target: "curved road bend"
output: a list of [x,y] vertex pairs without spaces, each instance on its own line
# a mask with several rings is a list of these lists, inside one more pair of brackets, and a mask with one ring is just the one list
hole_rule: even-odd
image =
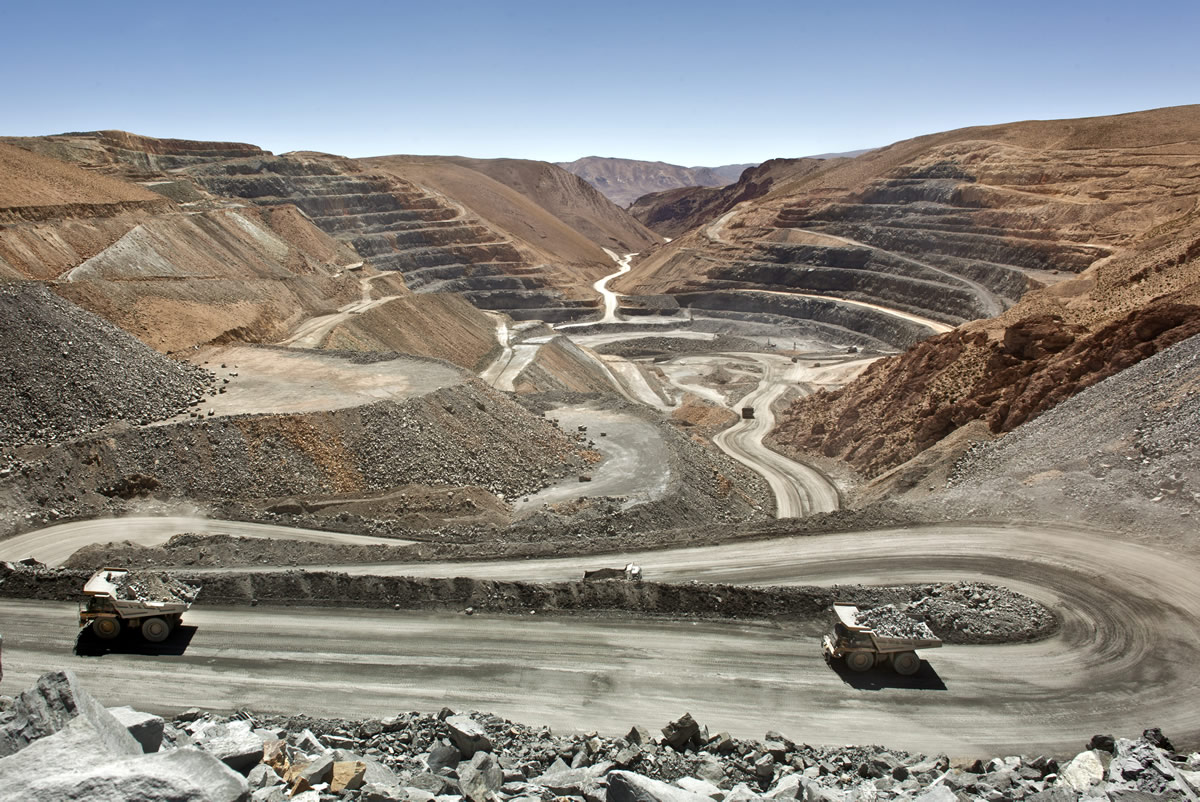
[[763,378],[757,388],[741,399],[733,408],[736,412],[746,406],[754,409],[754,418],[742,418],[713,438],[713,443],[733,458],[760,474],[767,481],[776,500],[776,518],[804,517],[814,513],[836,511],[841,503],[836,487],[826,476],[812,467],[790,459],[768,448],[763,441],[775,426],[774,403],[789,389],[800,383],[799,373],[805,369],[804,365],[785,362],[759,354],[747,353],[737,355],[758,361],[763,366]]
[[[4,693],[27,685],[43,670],[68,666],[107,704],[166,710],[192,706],[298,712],[321,716],[379,716],[408,709],[481,709],[566,730],[595,728],[614,734],[635,723],[656,725],[689,710],[703,724],[751,738],[773,728],[808,743],[879,743],[898,748],[963,755],[1073,753],[1095,732],[1133,733],[1159,725],[1185,750],[1200,742],[1200,673],[1193,670],[1200,658],[1200,587],[1193,581],[1200,564],[1189,558],[1060,527],[936,527],[792,538],[653,553],[638,557],[651,578],[835,584],[976,578],[1001,583],[1053,606],[1063,622],[1059,634],[1038,643],[997,646],[948,646],[923,654],[928,662],[913,681],[872,673],[852,684],[824,665],[819,649],[820,624],[680,622],[296,608],[197,608],[184,618],[197,629],[183,654],[69,657],[76,632],[73,604],[0,601],[6,640]],[[514,575],[557,575],[588,560],[455,565],[453,573],[487,572],[509,564]]]

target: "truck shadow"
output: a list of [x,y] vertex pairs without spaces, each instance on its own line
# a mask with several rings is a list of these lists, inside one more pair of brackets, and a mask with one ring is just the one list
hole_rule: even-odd
[[863,672],[855,672],[846,667],[842,661],[836,660],[829,664],[832,669],[845,683],[858,690],[877,691],[890,688],[901,689],[939,691],[946,691],[947,687],[932,665],[928,661],[922,660],[920,669],[914,675],[906,676],[895,673],[889,666],[879,667]]
[[181,623],[167,639],[159,643],[151,643],[142,638],[140,633],[127,631],[123,632],[116,638],[107,640],[97,637],[88,626],[81,629],[75,643],[74,650],[75,655],[93,657],[111,654],[134,654],[152,656],[177,656],[185,653],[197,629],[198,628]]

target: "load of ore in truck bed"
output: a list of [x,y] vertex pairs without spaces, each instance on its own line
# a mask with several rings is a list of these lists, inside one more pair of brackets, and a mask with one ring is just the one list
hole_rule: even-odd
[[892,604],[879,607],[857,611],[856,624],[872,629],[878,635],[884,637],[925,639],[936,639],[935,634],[925,622],[911,618]]
[[117,599],[147,602],[193,602],[201,589],[172,578],[148,573],[144,574],[130,572],[122,582],[117,583]]

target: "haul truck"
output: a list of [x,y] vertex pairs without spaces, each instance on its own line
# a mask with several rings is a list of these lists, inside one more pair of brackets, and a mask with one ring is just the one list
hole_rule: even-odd
[[921,660],[916,653],[917,649],[938,648],[943,642],[935,637],[907,637],[877,632],[866,626],[859,625],[857,621],[858,609],[854,604],[834,603],[836,619],[832,633],[825,635],[823,639],[823,651],[827,661],[842,659],[851,671],[862,672],[889,662],[896,673],[907,676],[915,674],[920,668]]
[[180,623],[182,614],[192,606],[190,602],[180,600],[156,601],[122,598],[129,571],[113,568],[104,568],[94,574],[85,584],[83,591],[85,598],[79,605],[79,627],[90,626],[98,638],[114,639],[126,628],[139,629],[144,639],[155,643],[164,641]]

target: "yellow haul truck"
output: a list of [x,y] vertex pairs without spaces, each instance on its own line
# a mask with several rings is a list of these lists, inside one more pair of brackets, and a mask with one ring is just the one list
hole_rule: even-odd
[[80,603],[79,616],[80,628],[90,625],[95,635],[103,639],[115,639],[123,629],[132,628],[139,629],[144,639],[155,643],[164,641],[180,623],[182,614],[191,606],[191,602],[180,600],[151,600],[129,596],[127,591],[129,577],[126,569],[104,568],[92,575],[83,588],[84,600]]
[[921,660],[916,653],[917,649],[938,648],[943,642],[933,635],[923,623],[918,626],[927,637],[901,633],[878,631],[858,623],[859,608],[855,605],[843,603],[834,603],[834,610],[836,618],[833,631],[823,637],[823,651],[827,661],[842,659],[850,670],[860,672],[889,663],[896,673],[907,676],[915,674],[920,668]]

